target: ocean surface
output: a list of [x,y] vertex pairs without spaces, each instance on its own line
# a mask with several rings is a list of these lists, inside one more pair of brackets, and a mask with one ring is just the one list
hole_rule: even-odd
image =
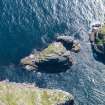
[[[64,90],[73,94],[75,98],[75,105],[105,105],[105,65],[101,62],[97,61],[93,56],[93,53],[91,49],[91,46],[88,39],[88,33],[91,28],[91,23],[98,21],[104,24],[105,20],[105,0],[1,0],[0,3],[0,80],[8,80],[12,82],[19,82],[33,83],[39,87],[60,89]],[[51,74],[37,72],[35,73],[22,70],[18,65],[20,59],[26,56],[31,53],[33,49],[39,49],[51,42],[56,35],[62,35],[62,34],[66,35],[70,35],[80,40],[81,45],[81,49],[80,53],[75,55],[76,62],[71,68],[71,69],[66,71],[65,73]]]

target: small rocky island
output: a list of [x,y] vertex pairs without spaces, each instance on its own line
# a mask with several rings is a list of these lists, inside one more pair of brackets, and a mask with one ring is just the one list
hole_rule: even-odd
[[32,85],[26,84],[13,83],[5,82],[0,82],[0,105],[73,105],[74,101],[74,100],[73,96],[69,93],[59,90],[53,90],[45,89],[41,89]]
[[98,59],[99,57],[102,61],[103,58],[105,58],[105,25],[97,24],[95,24],[94,26],[93,24],[92,31],[89,35],[90,40],[93,51],[93,54],[94,52],[97,56]]
[[75,40],[70,36],[58,36],[54,42],[52,43],[46,48],[39,52],[32,54],[31,54],[28,56],[22,59],[21,58],[21,63],[24,68],[30,71],[34,70],[34,71],[38,70],[42,72],[51,72],[49,73],[63,72],[65,71],[73,65],[74,61],[73,57],[71,56],[71,52],[78,53],[80,50],[80,45],[79,41]]

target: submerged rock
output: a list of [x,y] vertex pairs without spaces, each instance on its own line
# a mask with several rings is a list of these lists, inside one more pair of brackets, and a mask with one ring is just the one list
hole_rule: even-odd
[[51,89],[53,90],[47,89],[43,89],[36,87],[32,85],[26,84],[13,83],[5,82],[0,82],[0,105],[73,105],[74,101],[74,100],[73,96],[69,93],[65,92],[66,91],[57,90]]

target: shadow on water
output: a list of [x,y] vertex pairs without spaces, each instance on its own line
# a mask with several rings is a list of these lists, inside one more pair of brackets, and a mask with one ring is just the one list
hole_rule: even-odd
[[41,66],[38,70],[38,72],[50,74],[53,74],[65,72],[70,68],[68,67],[61,66],[63,67],[60,66],[59,68],[59,65],[56,65],[51,68],[49,67],[51,69],[45,68],[47,67],[41,68]]
[[0,67],[0,81],[4,81],[7,80],[11,82],[22,83],[33,83],[39,87],[41,87],[45,88],[46,87],[46,83],[44,81],[42,77],[42,74],[40,73],[33,72],[27,71],[23,69],[22,69],[19,67],[20,68],[11,66],[9,67]]
[[63,62],[58,62],[54,61],[52,62],[46,62],[48,63],[45,62],[39,65],[38,67],[38,71],[42,73],[51,73],[49,74],[54,73],[52,74],[57,73],[66,72],[69,68],[70,70],[70,66],[73,64],[67,64],[69,63],[65,61]]

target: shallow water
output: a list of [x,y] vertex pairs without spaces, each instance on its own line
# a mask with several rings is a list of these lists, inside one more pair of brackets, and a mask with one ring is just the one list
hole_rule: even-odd
[[37,86],[47,88],[45,87],[51,88],[55,88],[62,89],[66,91],[71,92],[75,97],[75,105],[105,105],[105,65],[100,62],[95,60],[92,52],[91,47],[88,41],[88,36],[87,32],[89,31],[91,22],[98,21],[104,22],[105,18],[104,19],[105,13],[105,1],[103,0],[71,0],[73,1],[67,0],[13,0],[1,0],[0,3],[0,65],[15,63],[19,62],[20,58],[21,58],[27,55],[31,52],[33,48],[38,48],[49,42],[56,34],[64,34],[73,36],[81,41],[82,48],[80,53],[75,55],[76,64],[72,66],[72,68],[64,73],[55,74],[37,73],[29,72],[22,70],[17,66],[12,65],[6,66],[0,66],[0,80],[8,79],[9,81],[20,82],[35,83]]

